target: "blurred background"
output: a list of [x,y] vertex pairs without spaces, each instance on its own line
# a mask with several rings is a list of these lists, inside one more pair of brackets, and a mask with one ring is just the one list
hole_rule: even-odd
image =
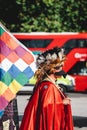
[[[69,97],[70,95],[73,100],[73,114],[74,118],[75,126],[80,127],[78,126],[82,127],[87,126],[86,121],[87,123],[87,117],[85,113],[84,114],[80,111],[78,115],[78,109],[83,111],[86,112],[86,108],[85,104],[86,102],[83,103],[83,99],[84,97],[84,101],[86,101],[87,95],[87,1],[85,0],[80,1],[78,0],[65,0],[67,1],[61,0],[7,0],[0,0],[0,22],[22,43],[30,50],[32,51],[35,56],[43,51],[47,49],[53,48],[55,46],[63,47],[65,50],[66,58],[67,56],[66,61],[63,69],[66,74],[63,78],[63,75],[61,78],[57,80],[57,82],[61,87],[63,92],[68,93],[69,91]],[[26,104],[27,98],[26,100],[27,96],[25,99],[24,98],[26,94],[31,95],[36,81],[33,76],[25,86],[18,92],[17,100],[14,100],[14,108],[15,116],[14,118],[17,126],[19,126],[18,121],[22,119],[20,119],[20,115],[23,116],[24,108],[23,104],[21,104],[21,107],[17,105],[19,105],[21,101],[19,100],[21,100],[19,95],[22,95],[23,100],[22,98],[24,104]],[[82,126],[78,125],[78,120],[79,120],[79,124],[83,121],[84,122],[80,125]],[[79,102],[79,98],[80,96],[80,98],[82,102]],[[76,108],[77,102],[79,107]],[[78,96],[78,95],[79,92],[82,95]],[[21,113],[21,109],[23,109],[22,114],[19,113]],[[75,98],[73,94],[75,93]],[[76,100],[77,98],[78,97],[78,101]],[[83,108],[81,107],[84,106]]]

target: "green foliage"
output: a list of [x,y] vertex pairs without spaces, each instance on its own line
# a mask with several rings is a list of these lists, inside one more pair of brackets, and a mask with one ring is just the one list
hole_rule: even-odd
[[85,0],[81,1],[81,2],[78,0],[77,1],[73,0],[65,0],[67,1],[61,0],[19,0],[11,1],[13,0],[6,1],[8,0],[1,0],[0,3],[1,7],[0,5],[1,18],[0,21],[6,25],[7,29],[8,27],[10,31],[15,32],[86,32],[87,30],[87,22],[86,24],[87,18],[87,1]]

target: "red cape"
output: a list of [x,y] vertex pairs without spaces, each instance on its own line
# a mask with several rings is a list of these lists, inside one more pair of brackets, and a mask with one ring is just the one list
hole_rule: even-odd
[[35,90],[29,102],[26,107],[22,121],[20,128],[20,130],[73,130],[73,122],[71,110],[71,106],[69,105],[63,105],[63,97],[57,88],[53,83],[46,81],[44,82],[42,82]]

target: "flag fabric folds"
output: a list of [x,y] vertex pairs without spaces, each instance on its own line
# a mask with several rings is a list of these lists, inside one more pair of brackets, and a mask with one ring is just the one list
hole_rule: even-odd
[[31,51],[29,50],[13,36],[0,22],[0,117],[2,117],[4,110],[10,101],[15,98],[15,97],[17,93],[22,87],[23,85],[27,83],[29,79],[33,76],[36,69],[35,62],[35,58]]

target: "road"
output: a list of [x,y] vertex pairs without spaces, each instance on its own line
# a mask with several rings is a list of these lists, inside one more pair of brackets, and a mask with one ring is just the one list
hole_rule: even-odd
[[[71,99],[72,112],[73,116],[74,124],[74,130],[87,130],[87,92],[86,94],[84,93],[67,93],[67,94]],[[29,101],[29,97],[31,96],[28,95],[17,95],[17,100],[18,108],[19,120],[21,124],[21,122],[24,111],[25,108],[28,101]]]

